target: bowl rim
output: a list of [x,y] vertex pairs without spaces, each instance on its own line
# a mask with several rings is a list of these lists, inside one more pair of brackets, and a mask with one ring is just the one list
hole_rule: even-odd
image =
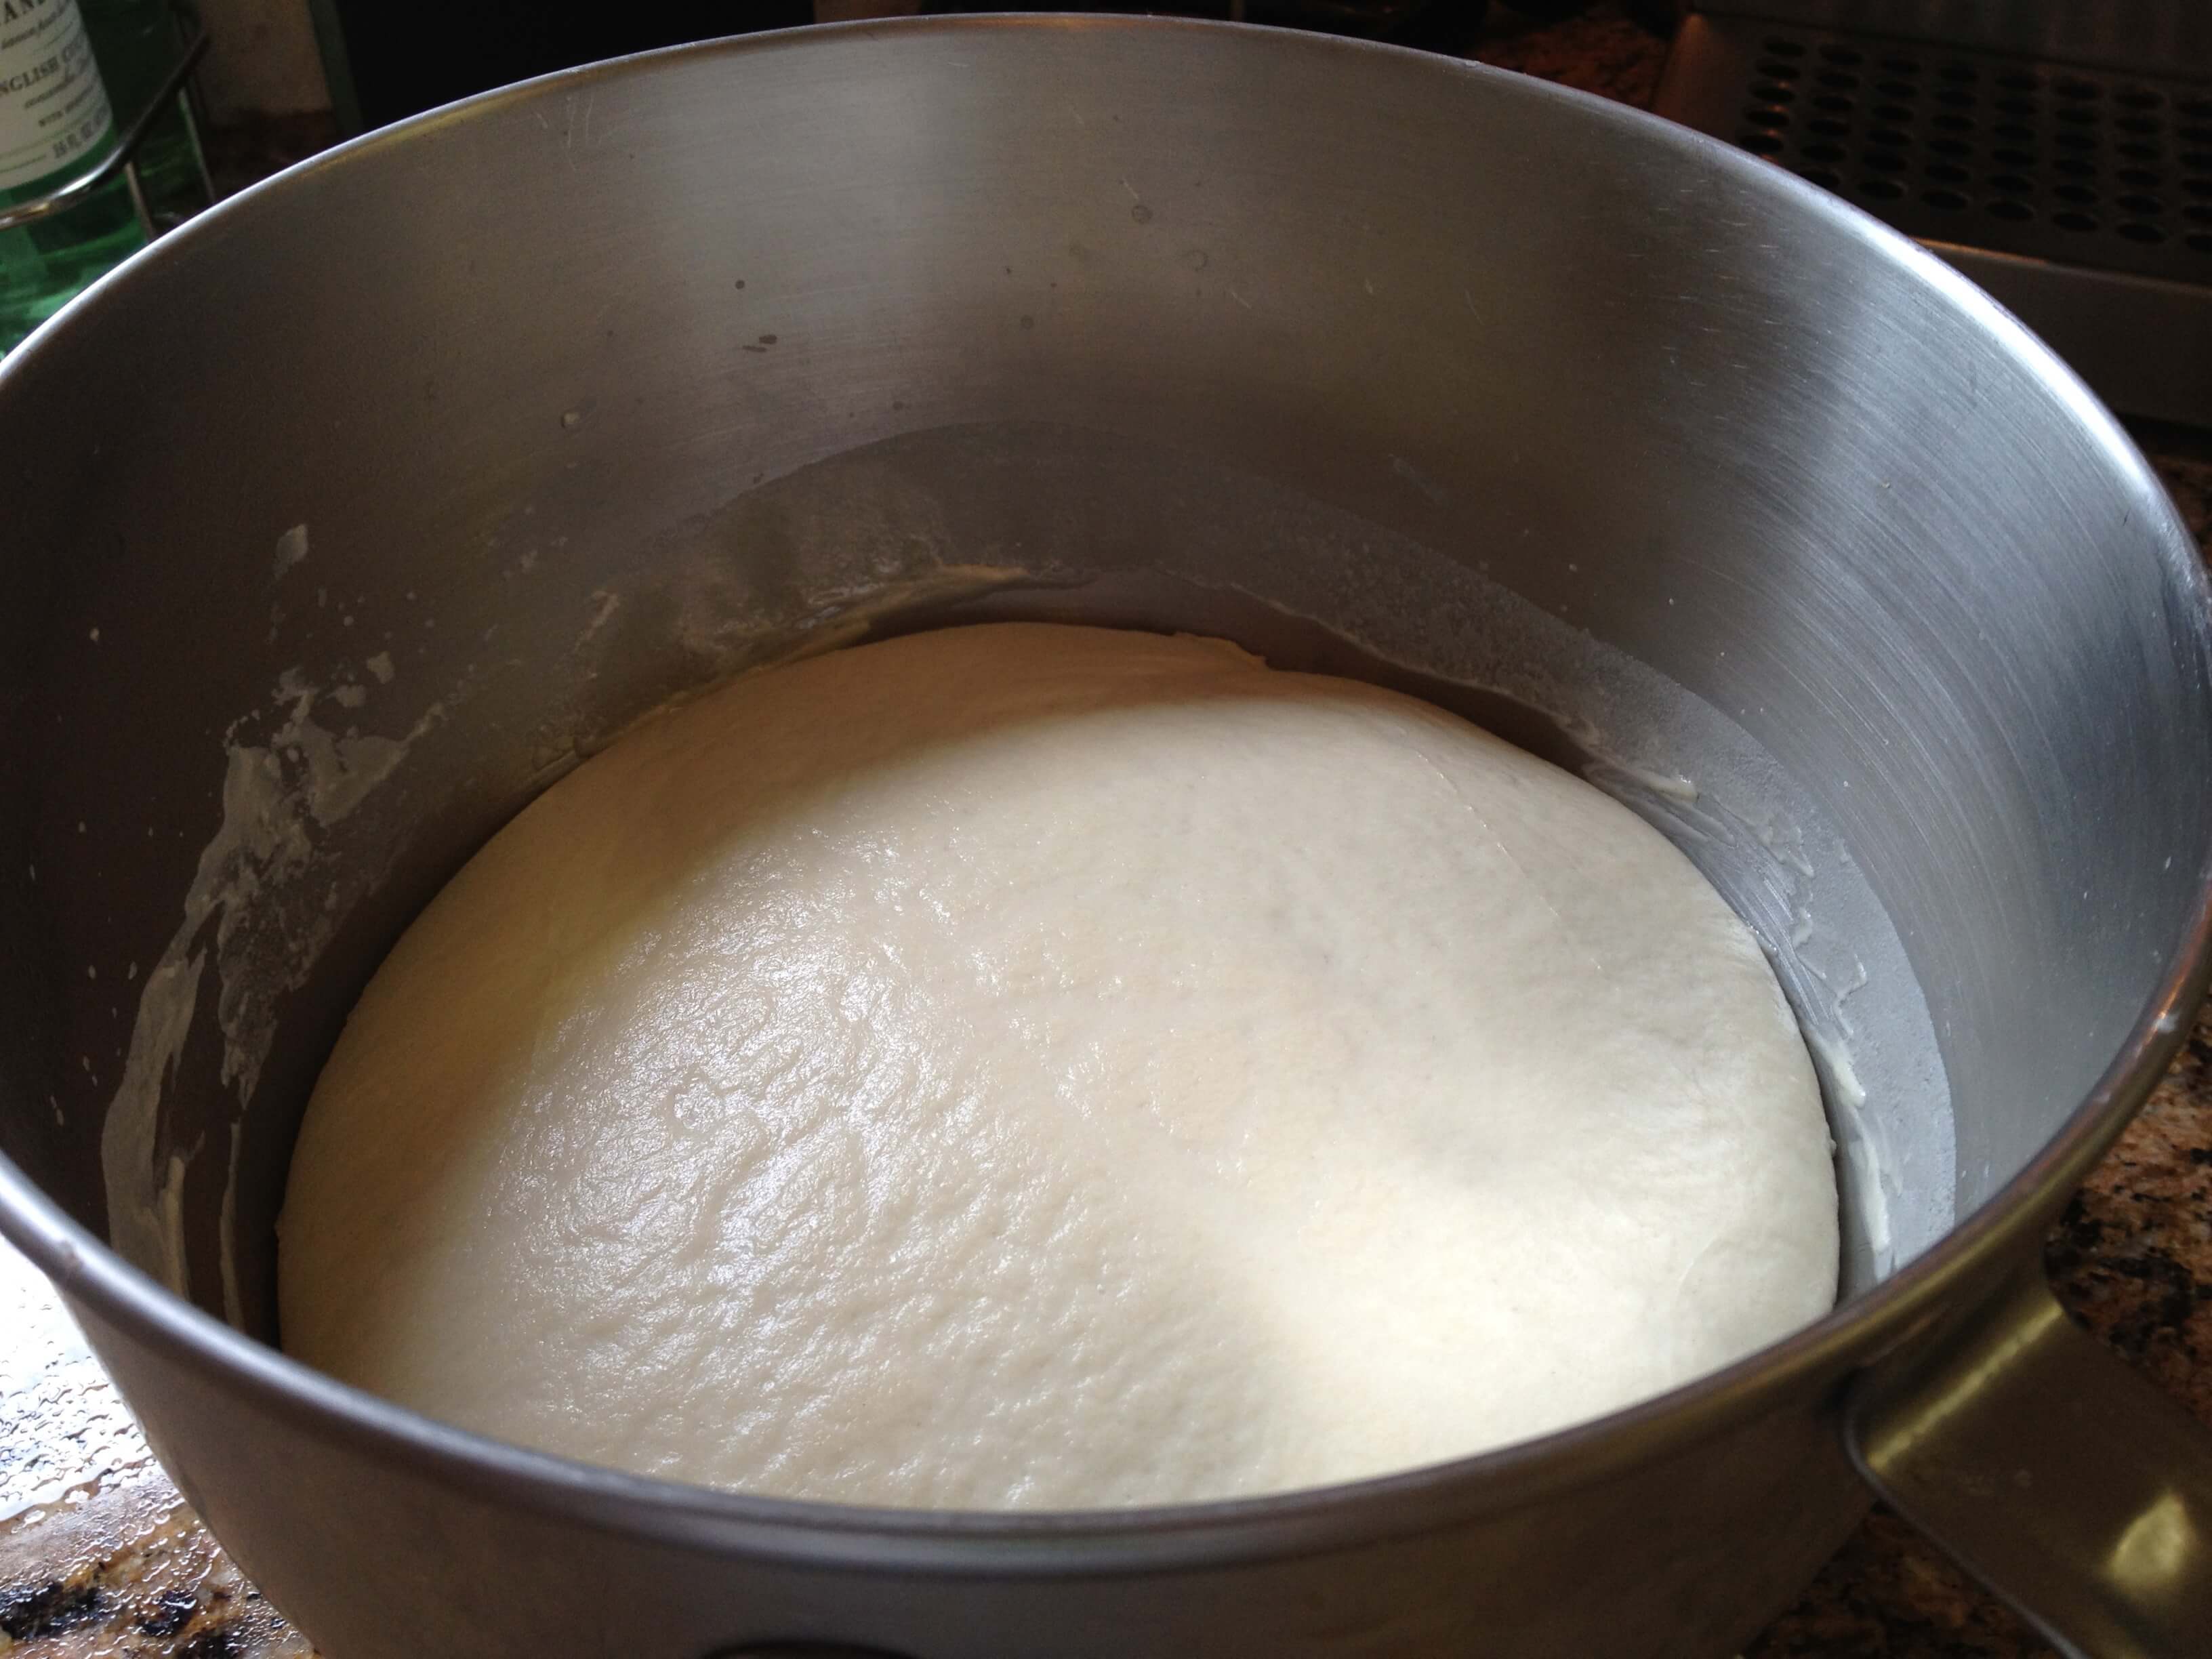
[[[2033,1258],[2039,1233],[2148,1097],[2179,1046],[2212,976],[2212,847],[2159,981],[2112,1060],[2057,1133],[2000,1189],[1923,1255],[1808,1326],[1728,1366],[1612,1413],[1487,1452],[1354,1482],[1225,1500],[1094,1511],[954,1511],[851,1506],[706,1488],[586,1464],[447,1425],[323,1375],[204,1312],[118,1256],[0,1155],[0,1230],[94,1322],[310,1434],[477,1498],[610,1529],[810,1565],[994,1576],[1096,1574],[1285,1556],[1381,1539],[1565,1494],[1711,1438],[1792,1398],[1818,1395],[1860,1364],[1917,1339]],[[1997,302],[1932,253],[1828,193],[1756,157],[1644,111],[1492,66],[1389,46],[1211,20],[1025,14],[920,17],[812,26],[678,46],[562,71],[465,99],[337,145],[216,205],[87,289],[0,364],[0,395],[37,360],[42,338],[78,324],[116,281],[331,171],[489,112],[684,61],[775,53],[853,40],[1018,31],[1234,34],[1269,49],[1391,59],[1408,73],[1461,79],[1499,96],[1569,106],[1585,119],[1787,199],[1863,241],[1940,293],[1948,307],[2005,343],[2155,508],[2166,577],[2192,602],[2191,629],[2200,656],[2212,668],[2212,586],[2180,517],[2131,440],[2076,375]]]

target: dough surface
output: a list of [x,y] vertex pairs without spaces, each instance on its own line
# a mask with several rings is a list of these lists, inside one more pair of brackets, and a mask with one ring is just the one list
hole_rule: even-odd
[[1270,1492],[1388,1472],[1511,1442],[1632,1402],[1736,1358],[1822,1314],[1836,1290],[1837,1198],[1814,1074],[1771,969],[1737,916],[1663,837],[1583,782],[1434,708],[1359,684],[1274,672],[1219,641],[1007,623],[896,639],[738,680],[646,724],[545,793],[487,845],[408,931],[365,992],[320,1079],[298,1142],[280,1234],[281,1315],[289,1352],[345,1380],[457,1425],[587,1461],[679,1480],[827,1500],[970,1509],[1109,1506]]

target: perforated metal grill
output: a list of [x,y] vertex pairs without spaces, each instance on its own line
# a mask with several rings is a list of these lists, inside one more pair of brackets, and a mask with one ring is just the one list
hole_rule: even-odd
[[2039,65],[2031,62],[1768,27],[1753,45],[1729,137],[1867,209],[1913,236],[2191,283],[2212,283],[2212,93],[2194,84]]
[[1804,28],[1730,19],[1705,31],[1682,111],[1665,111],[1796,172],[1920,239],[2190,283],[2212,283],[2212,88],[2195,84]]
[[[2032,58],[1995,51],[1838,31],[1826,21],[1779,21],[1701,7],[1686,16],[1662,74],[1654,111],[1768,158],[1916,238],[1986,289],[2063,356],[2109,403],[2130,414],[2212,426],[2212,78],[2197,67],[2164,76]],[[2152,62],[2139,56],[2104,53],[2100,64]]]

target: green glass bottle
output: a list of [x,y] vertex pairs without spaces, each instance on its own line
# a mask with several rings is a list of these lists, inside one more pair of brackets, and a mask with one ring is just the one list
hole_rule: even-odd
[[[77,0],[117,120],[128,123],[149,106],[181,54],[185,43],[181,17],[171,0]],[[188,109],[173,96],[157,112],[135,155],[135,169],[154,234],[159,235],[209,204],[210,191],[204,162]]]
[[[76,0],[0,0],[0,211],[42,196],[113,149],[118,138],[114,118]],[[0,352],[9,349],[106,270],[143,245],[146,235],[125,182],[118,177],[65,209],[0,233]]]

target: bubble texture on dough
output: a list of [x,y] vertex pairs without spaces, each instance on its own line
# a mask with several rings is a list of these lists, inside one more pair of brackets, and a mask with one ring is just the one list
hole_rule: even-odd
[[295,1158],[280,1241],[285,1346],[336,1376],[459,1425],[578,1458],[673,1479],[836,1501],[964,1509],[1074,1508],[1188,1500],[1310,1486],[1448,1459],[1600,1414],[1738,1358],[1824,1312],[1835,1293],[1836,1197],[1814,1075],[1766,963],[1735,915],[1662,836],[1581,781],[1423,703],[1353,683],[1275,672],[1219,641],[1009,623],[902,637],[739,680],[641,726],[534,802],[468,865],[404,937],[363,996],[316,1089]]

